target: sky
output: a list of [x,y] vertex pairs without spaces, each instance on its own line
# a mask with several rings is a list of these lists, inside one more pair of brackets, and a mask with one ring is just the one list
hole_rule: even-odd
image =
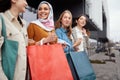
[[110,21],[110,39],[114,41],[120,41],[120,0],[107,0],[108,4],[108,9]]

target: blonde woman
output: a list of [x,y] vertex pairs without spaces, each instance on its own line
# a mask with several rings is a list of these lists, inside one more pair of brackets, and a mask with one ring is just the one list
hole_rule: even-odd
[[55,26],[56,28],[56,33],[58,37],[58,42],[60,39],[60,43],[61,43],[66,46],[64,48],[65,53],[69,53],[71,51],[76,51],[76,46],[79,45],[81,40],[77,40],[77,41],[73,43],[72,40],[71,34],[72,32],[72,27],[71,29],[72,23],[72,15],[70,11],[69,10],[65,10],[64,13],[63,11],[59,18],[56,22]]
[[72,26],[72,15],[70,11],[68,10],[66,10],[62,12],[60,16],[55,25],[56,29],[56,33],[58,37],[58,42],[62,44],[64,49],[64,51],[66,54],[67,59],[70,67],[71,69],[72,74],[74,78],[74,80],[79,80],[75,70],[74,67],[74,66],[69,56],[69,53],[72,52],[76,51],[76,46],[79,45],[81,40],[77,40],[77,41],[73,43],[72,41],[71,32],[72,34],[71,30],[72,32],[71,24]]

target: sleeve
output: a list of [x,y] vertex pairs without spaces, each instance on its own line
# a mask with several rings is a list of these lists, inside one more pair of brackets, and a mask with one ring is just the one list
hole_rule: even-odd
[[4,41],[4,39],[1,34],[2,28],[2,23],[0,18],[0,49]]
[[30,40],[33,40],[34,34],[35,34],[34,29],[34,25],[31,23],[30,23],[27,28],[28,40],[28,45],[35,45],[35,41],[34,43],[29,43]]
[[27,29],[28,37],[29,39],[33,39],[34,35],[34,25],[31,23],[30,23]]
[[75,35],[75,31],[76,30],[72,29],[72,35],[71,33],[72,42],[74,43],[76,41],[75,37],[76,39]]
[[56,35],[57,33],[59,43],[66,43],[66,48],[65,46],[64,51],[65,53],[69,53],[70,51],[74,51],[73,47],[67,42],[63,39],[64,37],[62,31],[61,31],[58,29],[56,29]]
[[84,36],[86,45],[87,49],[88,48],[90,47],[89,40],[88,36]]
[[2,28],[2,23],[0,18],[0,50],[3,43],[3,38],[1,34]]
[[77,40],[77,36],[75,28],[73,28],[72,31],[72,35],[74,42]]

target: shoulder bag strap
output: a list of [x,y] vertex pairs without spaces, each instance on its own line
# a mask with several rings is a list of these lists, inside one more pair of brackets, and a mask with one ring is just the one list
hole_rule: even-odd
[[6,35],[6,26],[2,15],[0,13],[0,17],[2,25],[2,31],[1,32],[3,37],[4,35],[4,38],[8,37]]

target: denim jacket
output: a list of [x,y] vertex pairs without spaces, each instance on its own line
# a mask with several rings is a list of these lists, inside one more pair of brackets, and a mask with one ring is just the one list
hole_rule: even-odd
[[61,28],[56,29],[56,31],[55,31],[58,37],[58,39],[59,39],[63,40],[69,44],[69,45],[66,46],[66,48],[64,48],[64,52],[67,53],[72,52],[70,51],[74,51],[73,45],[72,41],[68,38],[67,33],[67,32],[64,28],[60,27]]

